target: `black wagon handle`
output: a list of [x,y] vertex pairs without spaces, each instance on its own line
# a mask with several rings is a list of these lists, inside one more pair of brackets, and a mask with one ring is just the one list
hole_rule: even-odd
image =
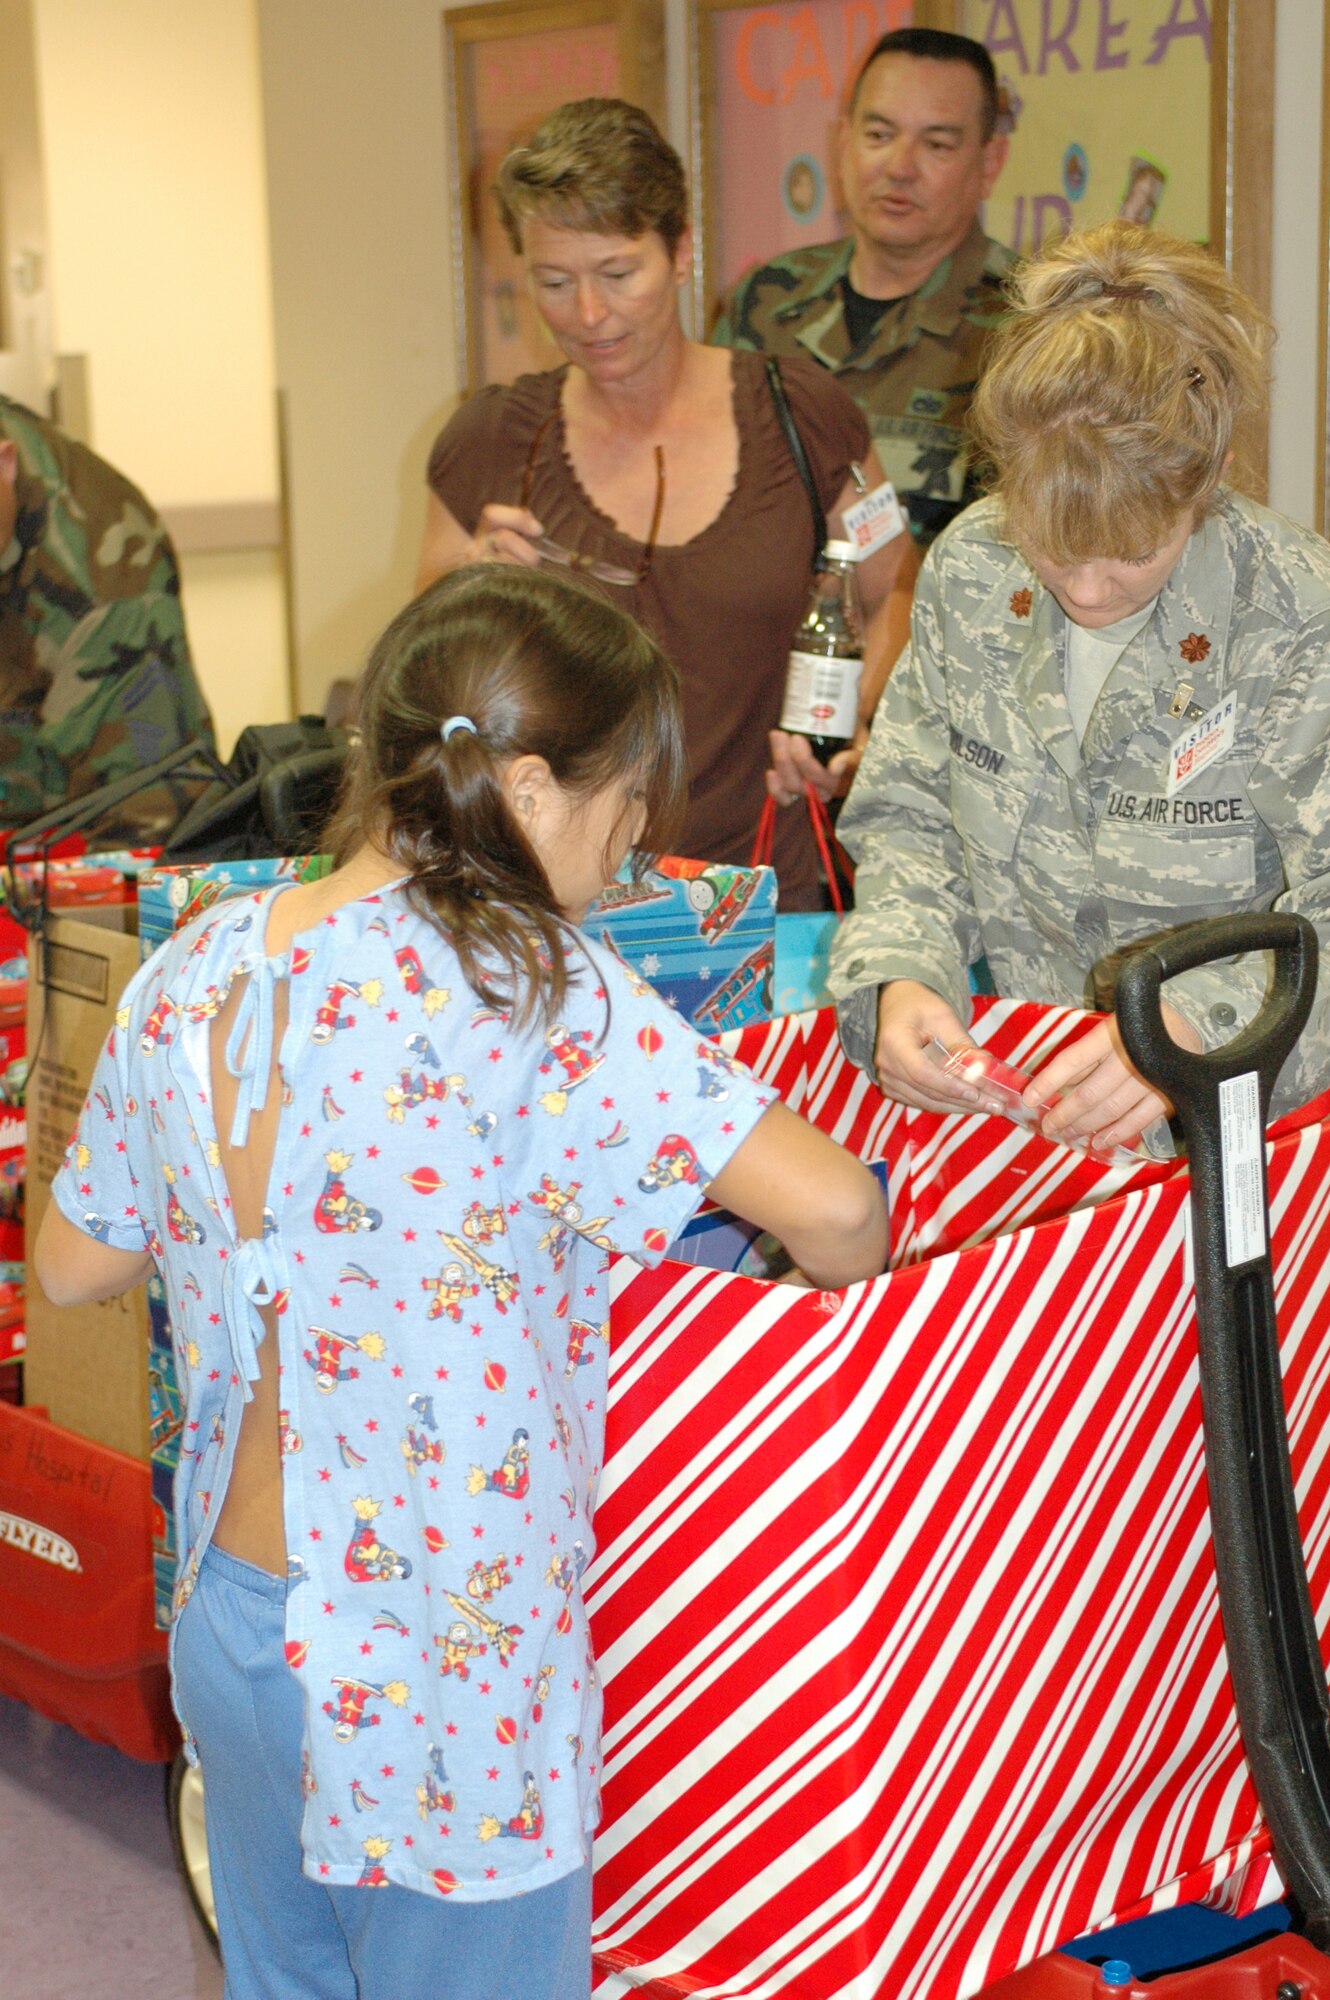
[[[1144,1079],[1172,1099],[1188,1147],[1197,1326],[1207,1482],[1223,1628],[1243,1745],[1280,1869],[1304,1932],[1322,1950],[1330,1949],[1330,1705],[1306,1573],[1291,1471],[1270,1257],[1264,1135],[1274,1083],[1309,1015],[1317,978],[1317,934],[1301,916],[1265,913],[1202,921],[1181,927],[1127,955],[1119,971],[1114,1006],[1126,1051]],[[1254,951],[1273,954],[1273,980],[1258,1016],[1221,1049],[1195,1053],[1174,1044],[1162,1020],[1160,987],[1171,975]]]
[[[1129,1055],[1144,1077],[1171,1098],[1181,1117],[1186,1104],[1198,1091],[1204,1099],[1212,1082],[1255,1070],[1261,1078],[1263,1112],[1267,1109],[1274,1083],[1310,1012],[1316,985],[1318,937],[1304,917],[1268,912],[1207,919],[1176,928],[1126,956],[1117,981],[1115,1011]],[[1169,1036],[1160,1011],[1160,987],[1167,979],[1210,963],[1256,952],[1274,953],[1274,981],[1257,1017],[1221,1049],[1198,1054],[1181,1048]]]

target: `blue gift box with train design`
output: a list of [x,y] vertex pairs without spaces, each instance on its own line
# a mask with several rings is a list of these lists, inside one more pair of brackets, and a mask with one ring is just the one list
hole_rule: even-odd
[[772,1016],[777,882],[770,867],[752,868],[657,856],[637,883],[630,879],[627,866],[586,914],[584,930],[611,948],[704,1034],[712,1035]]
[[147,868],[138,877],[138,924],[141,955],[145,960],[172,934],[211,905],[227,897],[264,888],[280,880],[311,881],[332,872],[333,862],[329,855],[318,855],[287,858],[254,858],[222,862],[177,864]]

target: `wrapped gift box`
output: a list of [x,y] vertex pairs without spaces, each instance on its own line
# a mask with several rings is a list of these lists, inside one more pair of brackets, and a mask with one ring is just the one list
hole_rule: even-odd
[[263,858],[204,864],[197,863],[149,868],[138,877],[139,938],[142,956],[146,959],[163,941],[206,908],[227,896],[265,887],[279,880],[310,881],[332,872],[332,857],[320,855],[279,859]]
[[713,1035],[771,1017],[773,997],[776,879],[772,869],[725,866],[672,857],[657,857],[640,882],[629,881],[626,868],[587,913],[583,928],[609,946],[705,1034]]
[[0,1261],[0,1363],[21,1359],[26,1345],[25,1320],[25,1264],[21,1258]]
[[67,856],[54,855],[43,861],[17,861],[14,868],[17,894],[24,903],[40,903],[43,899],[48,909],[63,909],[134,902],[138,877],[156,861],[158,848],[111,850],[91,855]]

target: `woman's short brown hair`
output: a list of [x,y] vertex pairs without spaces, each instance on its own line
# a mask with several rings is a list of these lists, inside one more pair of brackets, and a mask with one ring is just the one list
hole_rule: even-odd
[[562,105],[543,122],[528,144],[513,149],[502,161],[494,189],[505,228],[516,252],[522,253],[522,222],[531,215],[560,228],[637,238],[655,230],[671,257],[688,224],[687,184],[682,161],[646,112],[619,99],[589,98]]
[[1168,542],[1186,511],[1203,518],[1222,479],[1238,425],[1265,407],[1273,329],[1267,315],[1234,285],[1221,264],[1200,246],[1115,220],[1056,244],[1019,270],[1012,283],[1012,311],[993,338],[971,412],[971,425],[1005,507],[1007,533],[1058,564],[1141,556]]

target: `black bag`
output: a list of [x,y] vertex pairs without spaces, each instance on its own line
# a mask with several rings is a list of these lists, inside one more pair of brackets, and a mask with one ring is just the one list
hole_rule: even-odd
[[161,852],[162,864],[296,855],[320,851],[338,795],[348,748],[347,732],[329,727],[320,717],[307,715],[286,723],[250,726],[240,734],[223,780],[219,779],[195,801]]

